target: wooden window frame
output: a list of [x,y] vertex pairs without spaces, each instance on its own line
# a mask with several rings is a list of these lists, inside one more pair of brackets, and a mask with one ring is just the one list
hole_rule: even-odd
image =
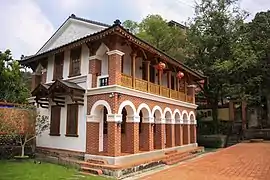
[[[54,55],[54,70],[53,77],[53,81],[57,79],[63,79],[63,72],[64,60],[65,56],[64,58],[65,55],[64,52],[60,52],[60,53]],[[57,58],[56,57],[58,56],[62,56],[62,59],[59,60],[63,62],[60,62],[60,64],[62,67],[61,72],[62,70],[61,76],[57,77],[56,70],[56,62]]]
[[[60,136],[60,131],[61,115],[61,107],[59,106],[53,105],[55,106],[51,106],[51,110],[50,125],[50,131],[49,135],[52,136]],[[60,108],[57,110],[60,110],[59,115],[59,119],[56,121],[58,121],[56,125],[55,122],[53,122],[53,120],[55,121],[56,120],[52,118],[55,117],[55,114],[52,113],[54,112],[53,109],[55,108]],[[56,126],[55,125],[59,126],[56,128],[52,128],[52,126]],[[56,130],[57,128],[57,132],[51,132],[55,130]]]
[[[82,51],[82,47],[80,46],[81,47],[77,47],[70,50],[70,58],[69,71],[69,75],[68,77],[80,76],[81,74],[81,67]],[[73,67],[74,69],[74,65],[73,60],[78,60],[79,62],[78,61],[79,67],[79,72],[75,73]],[[77,53],[76,51],[80,52],[79,53],[78,59],[74,59],[73,57],[73,53],[75,53],[75,52]]]
[[103,112],[103,134],[108,134],[108,126],[107,117],[108,111],[106,107],[104,107]]
[[127,112],[125,108],[123,108],[122,111],[122,117],[121,130],[121,134],[126,134],[126,126]]
[[[78,118],[79,112],[79,105],[77,104],[67,104],[67,112],[66,127],[66,135],[64,136],[71,137],[78,137],[78,122],[79,116]],[[71,130],[69,128],[69,124],[71,120],[72,119],[68,119],[70,118],[70,114],[69,113],[71,112],[70,109],[73,109],[73,111],[75,106],[77,110],[76,112],[75,110],[75,116],[77,117],[76,119],[76,123],[75,123],[76,125],[75,130],[76,128],[76,133],[70,132]]]

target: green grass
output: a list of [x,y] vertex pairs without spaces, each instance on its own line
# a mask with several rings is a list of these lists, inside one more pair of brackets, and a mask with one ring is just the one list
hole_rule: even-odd
[[[22,162],[8,161],[0,161],[0,180],[75,180],[73,175],[78,175],[78,171],[72,168],[67,168],[63,166],[47,163],[42,162],[41,164],[34,164],[34,162],[30,160]],[[87,176],[83,177],[77,177],[77,179],[76,180],[105,180],[105,178],[104,177],[92,176]]]

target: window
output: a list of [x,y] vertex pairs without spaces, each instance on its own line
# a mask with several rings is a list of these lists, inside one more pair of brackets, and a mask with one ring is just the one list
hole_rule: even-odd
[[107,107],[104,107],[103,112],[103,134],[107,134],[107,127],[108,129],[107,122],[107,116],[108,112],[106,108]]
[[54,66],[54,75],[53,80],[60,79],[64,78],[62,77],[63,75],[63,68],[64,56],[64,52],[60,53],[59,53],[55,55]]
[[126,122],[127,112],[125,108],[123,108],[122,113],[122,117],[121,132],[123,134],[125,134],[126,130]]
[[51,106],[50,128],[50,135],[53,136],[60,136],[60,125],[61,111],[61,107],[59,106]]
[[70,55],[70,71],[69,76],[75,76],[80,75],[81,58],[81,47],[77,47],[79,48],[72,49]]
[[76,104],[68,104],[67,107],[67,119],[66,132],[66,136],[77,137],[78,135],[77,136],[78,126],[78,105]]

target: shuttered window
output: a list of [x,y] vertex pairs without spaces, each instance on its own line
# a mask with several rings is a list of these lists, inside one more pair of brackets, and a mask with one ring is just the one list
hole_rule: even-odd
[[77,47],[79,48],[75,48],[71,50],[70,59],[70,71],[69,76],[75,76],[80,75],[81,57],[81,47]]
[[53,78],[54,80],[58,79],[62,79],[63,77],[63,68],[64,56],[64,52],[60,52],[62,53],[59,53],[55,55],[54,66],[54,74]]
[[67,107],[67,119],[66,132],[66,136],[77,137],[78,135],[78,105],[76,104],[68,104]]
[[60,125],[61,111],[61,107],[57,106],[52,106],[51,109],[50,127],[50,135],[53,136],[59,136],[60,134]]

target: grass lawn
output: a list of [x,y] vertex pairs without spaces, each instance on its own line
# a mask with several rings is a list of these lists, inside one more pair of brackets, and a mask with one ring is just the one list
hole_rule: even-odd
[[77,170],[71,168],[67,168],[63,166],[47,163],[42,162],[41,164],[34,164],[34,162],[30,160],[28,161],[23,162],[7,161],[0,161],[0,180],[104,180],[107,178],[95,176],[75,176],[79,174]]

